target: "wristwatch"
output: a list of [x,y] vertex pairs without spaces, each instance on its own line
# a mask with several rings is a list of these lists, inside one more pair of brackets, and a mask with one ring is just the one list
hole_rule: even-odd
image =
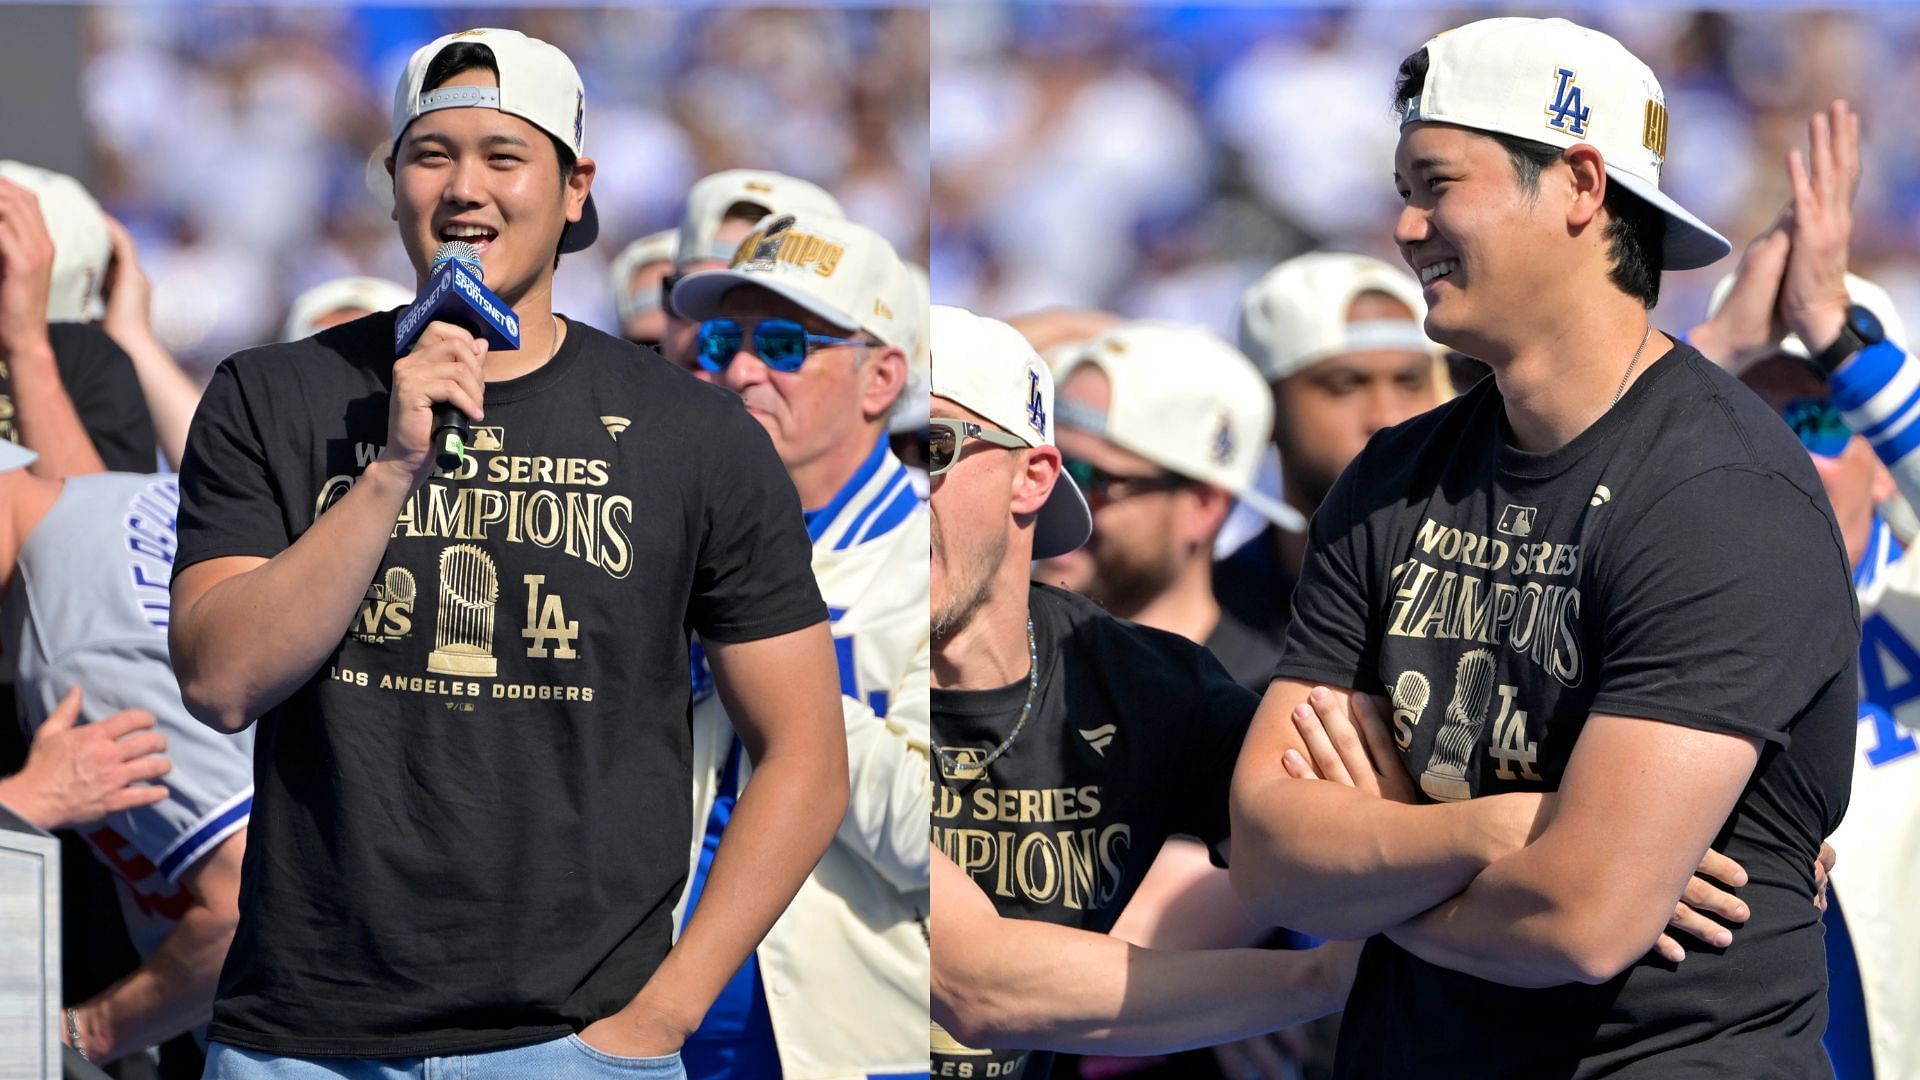
[[1845,316],[1839,337],[1814,357],[1813,362],[1823,373],[1830,376],[1860,351],[1885,339],[1885,334],[1880,320],[1866,307],[1852,303],[1845,310]]

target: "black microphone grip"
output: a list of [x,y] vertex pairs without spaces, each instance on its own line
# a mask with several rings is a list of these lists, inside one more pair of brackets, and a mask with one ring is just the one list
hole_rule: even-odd
[[473,436],[470,420],[458,406],[448,403],[441,403],[435,410],[431,444],[434,450],[436,467],[442,472],[451,472],[459,466],[465,455],[465,449],[472,442]]

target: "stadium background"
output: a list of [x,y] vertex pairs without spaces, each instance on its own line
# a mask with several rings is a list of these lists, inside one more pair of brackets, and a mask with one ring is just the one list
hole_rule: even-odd
[[[1805,139],[1807,116],[1842,95],[1864,115],[1863,183],[1855,205],[1854,268],[1891,289],[1910,325],[1920,310],[1920,113],[1906,106],[1920,91],[1920,8],[1891,4],[1840,10],[1748,3],[1713,12],[1647,4],[1425,6],[1399,2],[1343,7],[1289,5],[1141,6],[966,3],[933,7],[933,299],[1005,317],[1058,303],[1198,322],[1230,337],[1240,289],[1279,260],[1316,247],[1368,252],[1400,266],[1390,235],[1399,204],[1390,179],[1397,130],[1390,102],[1397,64],[1436,31],[1492,14],[1560,15],[1613,34],[1650,65],[1664,84],[1672,120],[1662,188],[1742,248],[1788,201],[1785,149]],[[1731,259],[1706,269],[1666,275],[1656,324],[1678,334],[1699,320],[1712,284],[1735,265]]]
[[390,186],[381,161],[388,149],[392,88],[411,50],[441,34],[477,25],[508,26],[554,42],[575,60],[588,91],[587,146],[599,169],[594,188],[603,228],[594,248],[565,258],[556,277],[556,309],[617,333],[606,266],[629,240],[677,224],[689,186],[700,176],[729,167],[770,168],[818,182],[839,196],[851,218],[875,228],[914,262],[926,260],[928,15],[924,7],[759,8],[698,4],[619,8],[323,6],[239,7],[170,4],[120,7],[18,7],[1,12],[0,155],[72,173],[133,231],[154,286],[156,329],[181,362],[202,379],[232,351],[275,339],[292,297],[329,277],[366,272],[411,285],[413,279],[390,218]]

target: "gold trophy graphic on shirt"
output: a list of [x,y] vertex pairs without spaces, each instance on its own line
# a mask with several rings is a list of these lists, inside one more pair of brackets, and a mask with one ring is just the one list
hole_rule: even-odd
[[430,673],[494,678],[498,665],[492,651],[495,612],[499,595],[497,573],[491,558],[481,549],[471,545],[456,545],[445,548],[440,555],[440,591],[435,646],[427,661]]
[[1461,657],[1457,665],[1454,695],[1445,710],[1445,721],[1435,739],[1434,748],[1427,767],[1420,777],[1420,786],[1427,795],[1439,801],[1462,801],[1472,795],[1466,776],[1468,760],[1486,724],[1494,679],[1494,659],[1490,650],[1473,650]]
[[1404,750],[1411,746],[1413,730],[1420,722],[1429,701],[1431,690],[1429,680],[1419,671],[1409,670],[1402,672],[1396,680],[1391,693],[1393,712],[1394,735],[1397,747]]

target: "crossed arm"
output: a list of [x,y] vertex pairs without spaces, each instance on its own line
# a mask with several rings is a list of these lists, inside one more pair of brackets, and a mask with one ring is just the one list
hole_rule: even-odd
[[1114,936],[1031,920],[1003,918],[965,872],[936,848],[931,851],[933,900],[931,1017],[964,1045],[986,1048],[1033,1048],[1126,1055],[1169,1052],[1212,1045],[1293,1025],[1340,1008],[1351,982],[1356,954],[1352,945],[1338,944],[1304,952],[1283,952],[1244,948],[1183,952],[1141,947]]
[[[1587,722],[1556,797],[1496,795],[1454,804],[1404,805],[1343,784],[1316,783],[1291,776],[1281,760],[1286,751],[1323,760],[1292,720],[1315,687],[1282,679],[1269,690],[1240,758],[1233,789],[1234,885],[1257,918],[1339,937],[1384,933],[1416,956],[1475,976],[1522,987],[1606,981],[1636,962],[1655,944],[1758,762],[1758,743],[1751,739],[1619,716],[1596,715]],[[1323,687],[1322,707],[1352,708],[1353,691]],[[1534,800],[1530,820],[1522,821],[1526,798]]]

